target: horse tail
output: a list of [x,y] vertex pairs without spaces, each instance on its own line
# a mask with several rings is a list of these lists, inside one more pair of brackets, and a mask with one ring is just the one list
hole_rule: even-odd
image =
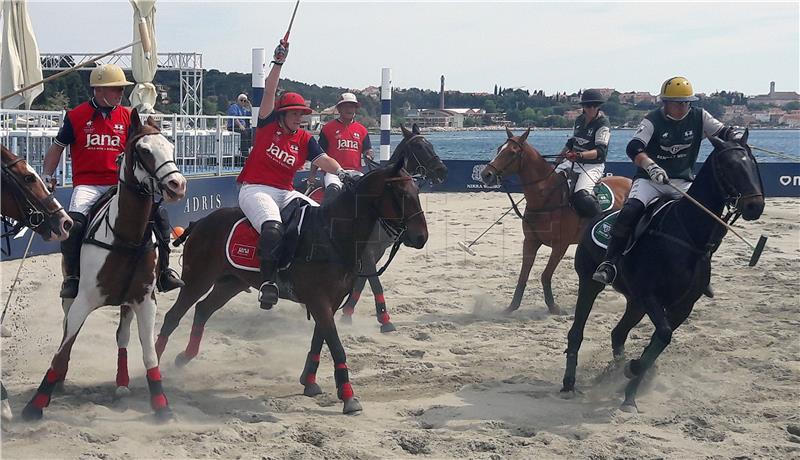
[[186,241],[195,227],[196,221],[192,221],[184,231],[182,235],[174,240],[172,244],[174,247],[178,247]]

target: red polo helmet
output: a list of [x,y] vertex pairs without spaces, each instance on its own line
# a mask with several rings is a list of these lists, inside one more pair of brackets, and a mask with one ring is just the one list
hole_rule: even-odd
[[306,102],[300,94],[293,92],[286,92],[278,100],[276,106],[276,112],[282,112],[292,110],[301,110],[305,116],[313,111],[306,105]]

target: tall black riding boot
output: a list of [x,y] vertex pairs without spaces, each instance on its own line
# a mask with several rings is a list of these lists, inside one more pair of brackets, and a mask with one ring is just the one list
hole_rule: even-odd
[[341,191],[341,187],[337,184],[329,184],[325,189],[323,201],[321,204],[326,204],[331,202]]
[[262,283],[259,290],[259,296],[260,308],[270,310],[277,302],[279,298],[279,291],[276,283],[279,260],[281,253],[281,249],[284,232],[284,227],[282,223],[277,221],[267,221],[262,224],[259,242],[259,252],[261,264]]
[[60,297],[66,299],[73,299],[77,296],[79,287],[80,265],[80,257],[81,247],[86,225],[86,217],[81,213],[72,211],[68,213],[73,220],[74,224],[70,229],[68,238],[61,243],[62,261],[62,267],[64,278],[60,293]]
[[645,210],[644,204],[637,199],[633,198],[626,201],[617,217],[611,231],[611,238],[608,245],[605,259],[597,268],[592,277],[593,280],[607,285],[613,283],[617,275],[617,264],[624,250],[631,232]]
[[160,292],[167,292],[177,288],[181,288],[186,285],[180,278],[177,273],[169,267],[169,256],[171,251],[169,247],[170,237],[170,226],[168,214],[165,208],[159,207],[154,216],[154,232],[156,237],[158,248],[158,253],[159,275],[157,281],[157,287]]

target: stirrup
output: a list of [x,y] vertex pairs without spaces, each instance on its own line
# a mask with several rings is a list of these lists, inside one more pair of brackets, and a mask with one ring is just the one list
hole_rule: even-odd
[[606,285],[612,284],[615,280],[617,275],[617,270],[615,266],[612,262],[608,261],[603,261],[598,267],[592,276],[592,278],[594,281],[602,283]]
[[261,284],[259,291],[259,296],[260,308],[266,310],[270,310],[277,303],[279,296],[279,292],[276,283],[270,281],[266,281]]
[[181,288],[185,287],[185,283],[181,280],[176,271],[170,268],[168,268],[159,274],[157,282],[157,287],[160,292],[167,292],[173,290],[177,288]]
[[79,290],[79,276],[67,276],[64,280],[59,294],[61,298],[66,299],[72,299],[76,298]]

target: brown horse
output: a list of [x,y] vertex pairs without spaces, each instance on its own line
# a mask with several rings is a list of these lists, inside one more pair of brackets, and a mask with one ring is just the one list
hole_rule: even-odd
[[[120,305],[121,324],[135,312],[152,406],[158,418],[163,420],[173,417],[163,390],[154,343],[154,331],[156,311],[155,293],[156,249],[153,242],[152,223],[155,205],[153,200],[156,193],[170,203],[181,199],[186,193],[186,180],[180,173],[174,162],[174,147],[151,121],[143,125],[136,110],[130,115],[131,125],[119,175],[118,192],[107,203],[91,216],[81,251],[81,276],[78,294],[74,301],[64,299],[65,317],[61,344],[35,395],[23,410],[22,417],[27,420],[41,419],[57,383],[65,380],[72,347],[83,324],[91,312],[104,305]],[[124,376],[117,374],[117,398],[128,394],[127,368]],[[127,341],[127,332],[121,327],[117,330],[118,341]],[[119,361],[127,359],[126,344],[119,349]]]
[[[0,193],[2,197],[0,209],[4,223],[6,218],[14,220],[11,230],[5,231],[2,236],[8,239],[17,234],[25,225],[37,233],[46,241],[54,240],[61,241],[67,238],[69,230],[73,224],[72,220],[33,168],[29,166],[25,160],[16,156],[4,146],[0,145],[0,151],[2,158],[2,181],[0,185]],[[12,412],[8,402],[6,388],[0,383],[2,405],[0,411],[3,422],[10,422],[12,418]]]
[[0,190],[2,197],[2,216],[16,221],[15,229],[20,230],[24,225],[36,232],[46,241],[54,240],[61,241],[67,238],[69,230],[74,223],[33,168],[28,165],[24,158],[19,158],[4,146],[0,145],[0,152],[2,156],[2,183]]
[[[518,174],[522,182],[526,206],[522,219],[524,236],[522,265],[513,299],[506,311],[513,312],[519,308],[535,257],[542,244],[552,248],[548,262],[541,276],[541,280],[546,304],[551,314],[560,314],[560,309],[554,299],[551,286],[552,275],[570,245],[578,243],[588,219],[581,219],[570,205],[568,181],[564,175],[555,173],[555,167],[546,161],[539,151],[526,142],[530,129],[520,136],[516,136],[506,127],[508,140],[499,147],[496,156],[481,172],[482,180],[488,185],[494,185],[502,182],[503,177]],[[620,209],[631,187],[631,180],[624,177],[605,177],[600,181],[610,187],[614,195],[613,208]]]
[[[344,403],[343,413],[359,412],[362,408],[354,395],[349,379],[345,353],[334,324],[334,314],[351,291],[359,274],[360,260],[370,235],[379,220],[397,230],[404,245],[418,249],[423,247],[428,237],[426,221],[418,197],[418,189],[401,162],[372,171],[345,187],[331,202],[319,207],[308,207],[304,214],[302,227],[290,267],[278,273],[281,298],[304,304],[315,325],[311,346],[300,380],[308,397],[322,393],[315,379],[323,343],[327,343],[335,365],[334,374],[339,397]],[[176,357],[176,365],[183,366],[197,355],[205,324],[212,314],[237,294],[261,283],[260,273],[235,268],[226,258],[226,242],[231,229],[244,215],[239,208],[223,208],[192,224],[176,242],[188,237],[184,251],[182,279],[186,284],[172,308],[166,313],[157,343],[157,353],[161,356],[170,335],[177,327],[181,318],[211,288],[210,293],[196,305],[190,341],[185,350]]]

